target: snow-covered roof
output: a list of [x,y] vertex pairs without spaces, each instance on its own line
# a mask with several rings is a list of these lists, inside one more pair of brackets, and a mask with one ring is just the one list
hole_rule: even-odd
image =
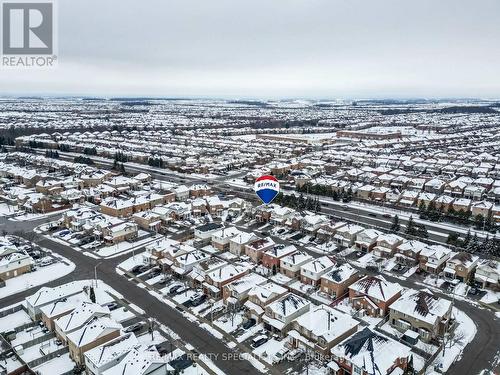
[[389,282],[381,276],[372,276],[368,275],[348,287],[357,292],[368,296],[369,297],[374,298],[380,301],[386,301],[393,297],[397,294],[401,292],[403,288],[398,284]]
[[387,374],[395,366],[398,359],[407,358],[411,355],[411,348],[387,337],[382,335],[367,327],[353,335],[340,344],[331,349],[333,355],[339,358],[345,358],[358,368],[365,369],[367,373],[374,374]]
[[98,317],[93,319],[87,323],[79,329],[67,335],[67,339],[75,344],[76,347],[82,347],[95,341],[99,338],[110,333],[115,331],[119,331],[122,327],[122,325],[113,320],[108,317]]
[[322,276],[322,278],[335,283],[342,283],[346,281],[354,275],[359,272],[348,263],[343,263],[345,264],[335,266],[328,272]]
[[267,307],[276,315],[281,316],[283,321],[287,317],[295,313],[299,310],[306,306],[310,305],[310,302],[304,298],[292,293],[289,293],[284,296],[273,302]]
[[431,291],[427,289],[417,291],[413,290],[409,290],[402,294],[402,296],[390,306],[390,309],[412,317],[419,320],[424,321],[430,324],[435,324],[437,321],[442,319],[446,313],[450,311],[452,305],[451,301],[435,296]]
[[294,320],[299,326],[308,331],[317,337],[323,337],[328,343],[344,335],[359,324],[355,319],[348,315],[325,305],[313,306],[309,311]]

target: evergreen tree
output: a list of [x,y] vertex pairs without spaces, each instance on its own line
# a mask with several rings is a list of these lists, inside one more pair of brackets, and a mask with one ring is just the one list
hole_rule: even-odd
[[401,228],[399,221],[399,219],[398,215],[396,215],[393,217],[393,221],[390,230],[394,232],[399,232]]
[[414,235],[415,233],[415,224],[412,216],[409,217],[411,218],[409,218],[405,232],[405,234],[410,235]]
[[471,240],[471,233],[470,229],[469,229],[462,243],[462,245],[465,249],[466,248],[468,247]]
[[428,232],[426,226],[422,224],[422,225],[419,226],[418,229],[417,233],[419,237],[426,238],[428,238]]

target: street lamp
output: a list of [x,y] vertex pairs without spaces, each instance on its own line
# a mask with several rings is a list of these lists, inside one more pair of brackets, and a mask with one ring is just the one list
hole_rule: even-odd
[[95,286],[97,289],[98,284],[97,286],[97,267],[103,262],[100,262],[94,266],[94,274]]

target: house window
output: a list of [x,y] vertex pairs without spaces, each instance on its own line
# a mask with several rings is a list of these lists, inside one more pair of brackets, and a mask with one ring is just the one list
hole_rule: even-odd
[[356,375],[362,375],[363,373],[363,372],[362,368],[356,367],[358,366],[353,366],[353,374]]

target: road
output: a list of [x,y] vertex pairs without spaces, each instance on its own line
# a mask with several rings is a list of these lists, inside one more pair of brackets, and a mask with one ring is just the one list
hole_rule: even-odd
[[[44,285],[53,286],[80,279],[92,279],[94,275],[94,267],[99,264],[97,269],[98,277],[121,294],[124,298],[142,308],[146,316],[154,318],[171,329],[185,342],[194,346],[198,352],[207,355],[223,371],[228,374],[254,374],[258,372],[248,361],[234,359],[233,351],[226,347],[223,342],[211,335],[195,323],[190,322],[176,310],[155,298],[145,289],[134,286],[122,276],[118,275],[115,270],[117,264],[131,255],[105,260],[91,258],[58,242],[45,238],[37,242],[39,245],[65,257],[76,264],[76,270],[71,274]],[[28,236],[29,230],[47,220],[23,222],[13,222],[0,217],[1,228],[11,234],[17,233],[22,230],[23,236]],[[0,309],[19,302],[40,288],[36,287],[7,297],[0,300]]]

